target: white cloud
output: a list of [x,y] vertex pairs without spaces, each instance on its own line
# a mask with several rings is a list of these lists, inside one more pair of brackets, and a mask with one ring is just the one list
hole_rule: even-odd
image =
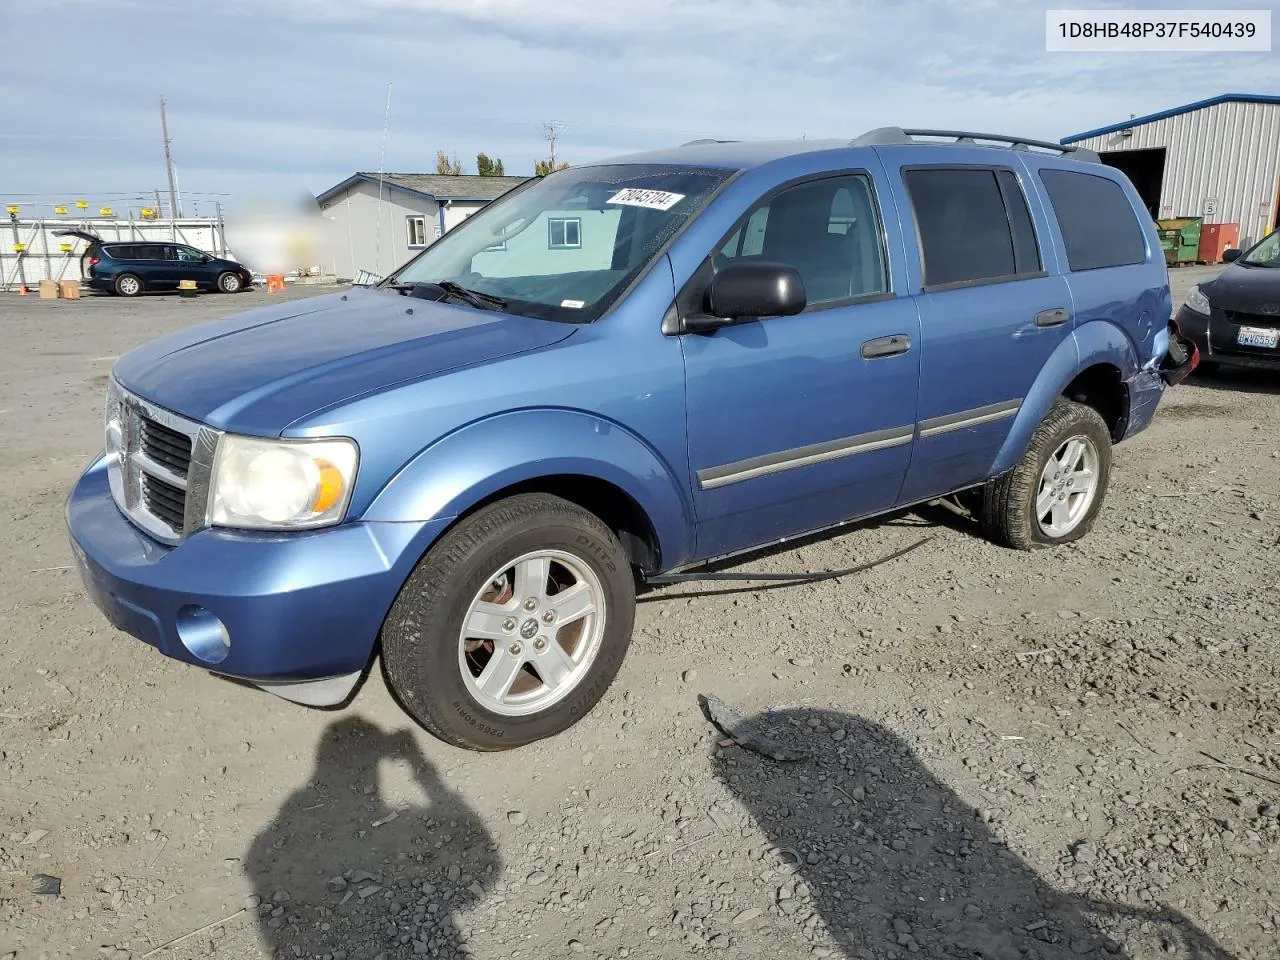
[[[541,120],[563,120],[560,154],[575,163],[706,135],[743,137],[850,136],[884,124],[966,127],[1051,139],[1123,118],[1231,90],[1275,90],[1280,68],[1272,55],[1075,55],[1044,52],[1044,4],[993,0],[908,0],[895,4],[857,0],[570,0],[535,5],[519,0],[228,0],[218,5],[175,5],[159,0],[51,0],[5,13],[15,35],[57,35],[61,45],[55,59],[37,44],[15,44],[0,63],[0,96],[8,108],[0,143],[0,190],[141,189],[164,183],[155,99],[167,95],[175,152],[184,188],[244,195],[300,186],[319,191],[356,169],[377,168],[387,82],[394,82],[387,169],[429,169],[437,147],[456,152],[470,165],[479,149],[504,158],[509,172],[526,172],[543,152]],[[1109,1],[1109,5],[1183,6],[1204,0]]]

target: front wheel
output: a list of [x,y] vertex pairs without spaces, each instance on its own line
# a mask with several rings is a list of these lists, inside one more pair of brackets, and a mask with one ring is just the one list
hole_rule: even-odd
[[1050,409],[1033,436],[1026,452],[1013,470],[989,482],[984,489],[980,516],[985,533],[995,542],[1018,549],[1026,550],[1073,541],[1085,536],[1097,518],[1108,486],[1111,459],[1111,439],[1108,427],[1096,409],[1060,398]]
[[382,631],[382,660],[387,683],[402,705],[424,728],[449,743],[477,750],[501,750],[529,743],[565,730],[592,709],[618,672],[630,641],[635,608],[634,581],[626,555],[614,534],[594,515],[563,499],[543,494],[525,494],[492,504],[455,526],[420,561],[395,602]]
[[218,279],[217,286],[220,292],[227,294],[234,294],[240,292],[243,286],[241,277],[233,272],[228,271],[221,274]]

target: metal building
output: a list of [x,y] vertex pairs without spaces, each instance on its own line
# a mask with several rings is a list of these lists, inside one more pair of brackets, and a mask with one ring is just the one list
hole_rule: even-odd
[[1226,94],[1062,138],[1061,142],[1096,150],[1106,163],[1124,171],[1139,191],[1154,219],[1202,217],[1206,223],[1238,224],[1241,245],[1247,248],[1276,227],[1280,195],[1280,95]]

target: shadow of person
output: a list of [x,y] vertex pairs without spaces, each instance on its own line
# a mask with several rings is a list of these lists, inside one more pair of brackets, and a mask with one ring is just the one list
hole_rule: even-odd
[[771,712],[749,721],[749,725],[782,745],[805,750],[810,759],[781,763],[738,748],[718,751],[712,762],[716,775],[743,804],[775,847],[779,910],[801,925],[820,922],[848,958],[903,958],[1007,960],[1172,956],[1202,960],[1229,960],[1230,955],[1179,913],[1103,904],[1056,890],[996,837],[973,810],[934,777],[900,738],[885,728],[855,716],[819,710],[799,709]]
[[244,866],[260,901],[256,908],[261,936],[278,957],[326,957],[335,960],[382,957],[389,960],[416,955],[439,957],[469,957],[457,917],[477,905],[496,878],[500,865],[494,842],[476,814],[441,780],[408,731],[389,733],[364,720],[348,716],[331,724],[321,737],[311,780],[289,796],[272,822],[252,841]]

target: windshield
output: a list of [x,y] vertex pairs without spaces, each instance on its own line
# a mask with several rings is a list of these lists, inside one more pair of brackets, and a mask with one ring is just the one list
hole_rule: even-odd
[[502,299],[510,312],[579,324],[598,318],[676,232],[698,212],[733,171],[665,165],[606,165],[561,171],[495,201],[451,231],[384,282],[388,284],[454,283],[480,294]]
[[1241,262],[1252,265],[1275,267],[1280,267],[1280,231],[1275,231],[1265,238],[1241,258]]

